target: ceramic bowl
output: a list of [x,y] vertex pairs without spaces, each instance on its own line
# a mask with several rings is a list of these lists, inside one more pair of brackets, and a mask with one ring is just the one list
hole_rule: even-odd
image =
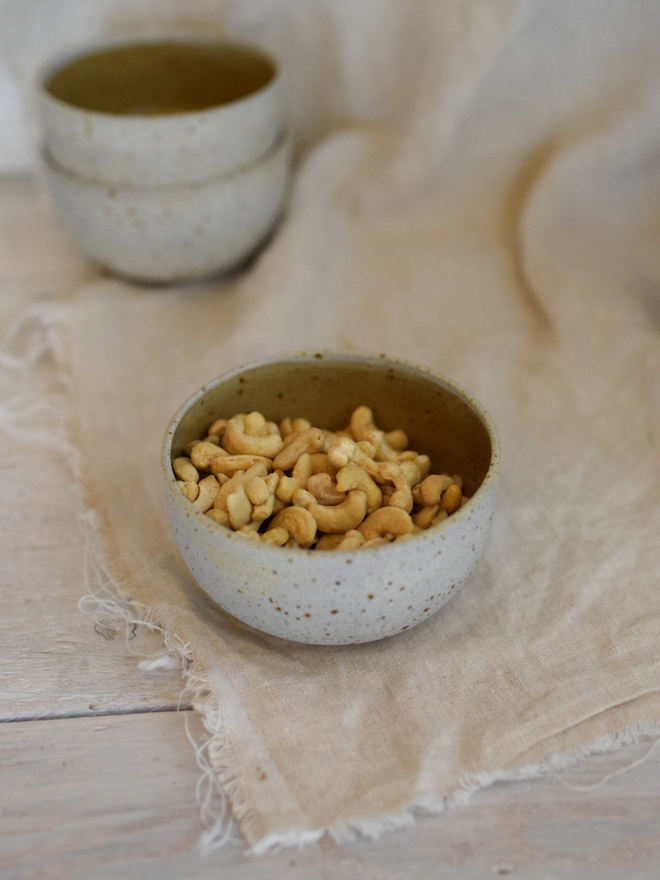
[[290,170],[290,145],[286,137],[261,161],[235,174],[209,179],[199,183],[156,188],[112,185],[82,178],[59,165],[51,155],[44,154],[46,171],[56,206],[66,229],[72,238],[89,257],[116,273],[144,282],[161,283],[200,278],[231,268],[245,259],[269,233],[284,208]]
[[[177,412],[166,432],[162,449],[162,468],[170,517],[182,556],[201,587],[227,612],[258,630],[295,642],[331,645],[367,642],[408,630],[435,613],[458,591],[483,553],[494,513],[499,467],[498,440],[488,415],[473,399],[450,382],[420,368],[385,358],[354,354],[319,353],[263,362],[231,371],[202,387]],[[258,409],[275,422],[287,415],[308,417],[314,425],[338,429],[346,424],[354,407],[365,403],[371,406],[382,429],[404,428],[409,434],[412,449],[429,454],[436,469],[463,474],[470,501],[445,522],[402,542],[349,552],[288,549],[254,541],[220,526],[198,511],[180,492],[170,464],[189,442],[203,435],[215,418]]]
[[[254,90],[242,97],[192,112],[153,112],[151,108],[138,106],[130,112],[102,112],[90,108],[97,106],[114,106],[112,99],[116,90],[119,107],[123,94],[140,89],[158,90],[161,59],[151,62],[148,53],[164,43],[106,44],[69,55],[46,66],[38,78],[37,89],[44,148],[59,165],[85,178],[142,187],[183,184],[228,174],[253,164],[269,152],[284,128],[282,86],[277,62],[260,48],[241,43],[196,40],[191,44],[225,52],[239,76],[246,52],[251,56]],[[166,45],[179,45],[178,41],[170,40]]]

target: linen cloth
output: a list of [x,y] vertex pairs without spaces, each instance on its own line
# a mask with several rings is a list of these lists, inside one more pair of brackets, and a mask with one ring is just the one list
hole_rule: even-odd
[[[238,3],[223,5],[220,18],[232,32],[259,37],[283,57],[300,147],[290,209],[276,236],[244,270],[213,284],[174,289],[142,289],[100,277],[47,314],[58,327],[73,441],[80,452],[84,487],[106,566],[123,598],[141,604],[185,656],[210,736],[209,755],[247,842],[259,852],[274,844],[305,842],[328,829],[339,838],[408,823],[414,811],[436,811],[483,784],[562,766],[577,755],[660,731],[660,513],[660,54],[660,8],[652,2],[392,2],[295,4],[273,0],[239,11]],[[158,448],[169,418],[185,397],[210,378],[239,363],[279,353],[321,347],[376,351],[413,360],[457,380],[487,406],[501,434],[504,466],[499,510],[489,551],[469,581],[444,610],[410,632],[373,644],[334,648],[297,645],[259,634],[225,615],[195,584],[179,557],[165,513]]]

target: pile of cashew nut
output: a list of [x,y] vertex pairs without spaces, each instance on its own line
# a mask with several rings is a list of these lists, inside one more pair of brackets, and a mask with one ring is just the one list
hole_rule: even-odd
[[182,492],[193,505],[217,523],[255,540],[286,547],[352,550],[403,540],[445,520],[469,500],[462,492],[463,482],[459,475],[430,474],[430,457],[408,449],[408,435],[401,429],[386,432],[377,428],[369,406],[356,407],[345,430],[333,431],[317,428],[304,418],[286,418],[278,425],[257,412],[217,420],[209,427],[207,436],[186,446],[186,455],[173,459],[172,467]]

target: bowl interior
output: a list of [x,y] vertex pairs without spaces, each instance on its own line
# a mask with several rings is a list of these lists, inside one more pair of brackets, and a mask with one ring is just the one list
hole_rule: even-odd
[[203,41],[170,41],[111,46],[87,52],[61,63],[47,72],[44,78],[44,89],[52,96],[65,103],[93,112],[145,116],[196,112],[240,100],[264,88],[276,75],[276,63],[263,52],[251,46],[238,43]]
[[308,418],[315,426],[339,430],[346,425],[354,408],[362,404],[372,406],[377,425],[386,430],[402,427],[408,434],[411,448],[432,458],[432,472],[460,473],[465,480],[464,491],[471,496],[482,483],[491,463],[493,451],[488,429],[474,402],[447,382],[417,368],[383,358],[346,355],[316,354],[244,368],[207,385],[194,397],[183,414],[172,438],[172,457],[179,456],[189,442],[205,435],[208,426],[217,418],[258,410],[270,420],[278,421],[287,416]]

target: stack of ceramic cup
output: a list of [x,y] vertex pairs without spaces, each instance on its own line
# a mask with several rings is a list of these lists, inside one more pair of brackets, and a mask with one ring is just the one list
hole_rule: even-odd
[[[105,46],[89,50],[49,65],[39,82],[44,159],[55,202],[67,231],[87,255],[113,272],[147,282],[171,282],[207,276],[235,267],[247,258],[272,230],[284,207],[289,176],[290,145],[285,126],[278,64],[262,50],[240,44],[196,41]],[[204,64],[186,68],[188,47],[193,47],[192,55],[209,52],[220,65],[215,77],[196,84],[193,76],[204,74]]]

